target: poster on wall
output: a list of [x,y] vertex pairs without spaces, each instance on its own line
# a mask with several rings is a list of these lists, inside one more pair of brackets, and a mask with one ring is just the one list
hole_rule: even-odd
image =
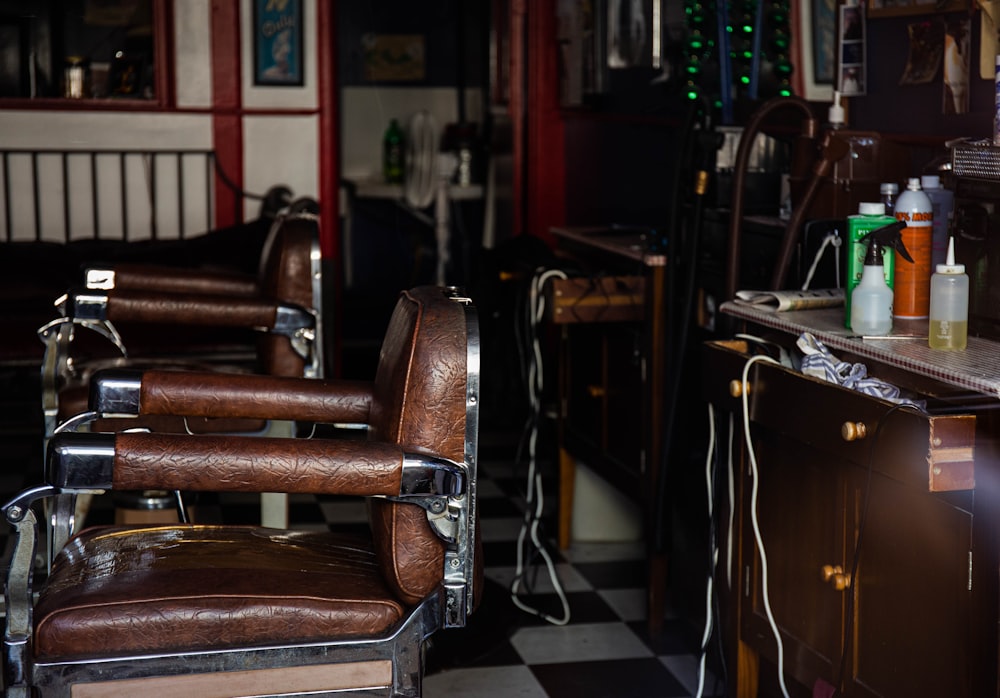
[[899,82],[900,85],[918,85],[932,82],[940,72],[943,61],[945,26],[943,19],[939,18],[933,20],[923,20],[911,23],[907,26],[909,41],[907,62]]
[[254,74],[254,84],[261,86],[302,86],[304,81],[302,60],[303,52],[302,0],[253,0]]
[[836,0],[814,0],[811,4],[811,15],[810,19],[813,73],[812,80],[818,85],[834,85],[835,61],[836,29],[837,21],[836,10],[837,4]]
[[946,25],[944,40],[944,62],[942,106],[942,114],[963,114],[969,111],[970,41],[971,21],[968,17],[950,19]]
[[363,72],[365,80],[371,82],[403,82],[424,81],[426,77],[425,37],[421,34],[407,34],[403,35],[370,33],[363,35],[361,41],[363,52]]
[[865,18],[861,7],[855,4],[840,6],[840,36],[839,40],[840,56],[838,83],[839,92],[844,96],[859,96],[867,93],[866,78],[866,45]]
[[791,77],[793,92],[810,101],[831,101],[833,96],[836,50],[836,0],[798,0],[789,3],[791,36],[791,55],[796,68]]

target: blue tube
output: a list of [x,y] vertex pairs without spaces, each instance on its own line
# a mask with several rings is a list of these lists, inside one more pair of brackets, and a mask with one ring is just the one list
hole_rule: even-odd
[[718,37],[719,65],[720,75],[720,90],[722,105],[721,124],[726,125],[733,125],[733,117],[732,72],[731,64],[729,35],[727,31],[728,9],[726,0],[716,0],[716,18]]
[[757,0],[756,14],[755,15],[751,69],[748,95],[751,100],[756,100],[758,96],[758,92],[761,56],[761,48],[763,28],[763,21],[764,15],[763,8],[765,0]]

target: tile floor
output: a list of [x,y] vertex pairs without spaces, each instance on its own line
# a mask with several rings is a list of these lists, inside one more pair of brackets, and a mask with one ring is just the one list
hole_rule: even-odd
[[[619,698],[641,697],[679,698],[697,695],[699,631],[668,613],[662,636],[651,640],[646,630],[643,542],[576,543],[563,552],[550,547],[570,608],[570,622],[564,626],[553,625],[514,607],[507,592],[516,570],[517,537],[522,523],[524,481],[522,469],[513,464],[512,451],[490,434],[483,436],[480,452],[480,506],[488,587],[484,603],[467,632],[474,634],[484,631],[481,626],[495,624],[480,654],[439,669],[434,666],[433,651],[424,693],[429,698],[441,696]],[[543,565],[537,565],[533,595],[524,600],[552,616],[561,616],[561,607]],[[723,695],[722,686],[709,674],[702,695]],[[439,634],[437,650],[449,646],[448,632]],[[553,513],[555,502],[546,497],[546,512]]]
[[[698,645],[701,632],[669,614],[661,637],[650,639],[645,620],[643,544],[639,542],[575,544],[566,552],[549,545],[571,609],[571,620],[566,626],[556,626],[514,607],[507,592],[516,570],[517,540],[523,513],[524,468],[515,463],[516,434],[490,433],[487,424],[481,437],[479,502],[487,581],[482,604],[465,629],[440,632],[434,637],[428,655],[424,694],[428,698],[490,697],[559,698],[678,698],[698,695]],[[23,409],[14,418],[0,422],[0,493],[7,495],[36,480],[39,456],[34,434],[37,422]],[[365,511],[357,501],[295,496],[290,505],[293,528],[325,528],[335,523],[363,525]],[[254,521],[260,512],[255,498],[227,497],[199,503],[199,519],[210,520],[217,516],[227,522]],[[562,611],[542,565],[537,565],[527,579],[533,590],[527,602],[557,617]],[[10,395],[32,378],[0,376],[4,413],[10,417]],[[96,502],[89,519],[95,523],[109,521],[113,513],[109,502]],[[555,501],[547,498],[542,534],[554,534]],[[707,676],[702,696],[723,695],[722,684]]]

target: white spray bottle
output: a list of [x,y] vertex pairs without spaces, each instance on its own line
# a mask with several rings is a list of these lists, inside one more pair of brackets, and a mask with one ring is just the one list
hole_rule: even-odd
[[912,263],[912,259],[902,242],[901,231],[905,226],[905,221],[898,221],[873,230],[860,240],[869,242],[861,279],[857,287],[852,291],[851,306],[851,328],[854,333],[863,336],[885,336],[892,330],[892,314],[893,290],[886,282],[882,258],[886,248],[892,248],[898,251],[903,258]]

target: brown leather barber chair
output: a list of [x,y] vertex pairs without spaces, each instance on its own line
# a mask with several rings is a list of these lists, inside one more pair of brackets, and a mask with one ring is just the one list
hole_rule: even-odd
[[[46,485],[23,493],[3,508],[18,532],[7,584],[4,674],[7,695],[71,696],[234,696],[315,695],[418,696],[421,691],[423,642],[437,629],[464,626],[480,587],[482,564],[477,551],[476,482],[479,388],[479,346],[476,314],[468,301],[445,289],[425,286],[402,294],[391,318],[373,382],[153,372],[132,385],[114,378],[96,388],[94,410],[107,413],[156,412],[297,419],[366,426],[367,438],[278,439],[228,435],[64,433],[49,441]],[[188,524],[148,527],[98,527],[84,530],[65,545],[33,602],[31,571],[35,537],[34,504],[58,493],[150,487],[255,492],[273,490],[368,497],[371,529],[368,535]]]
[[[59,425],[85,410],[90,374],[108,366],[207,368],[258,372],[270,375],[319,377],[323,373],[321,273],[317,218],[300,212],[277,217],[264,244],[258,273],[255,277],[236,273],[131,263],[86,269],[85,288],[68,292],[58,305],[63,315],[38,331],[47,348],[42,369],[46,436],[55,433]],[[232,339],[236,332],[256,335],[256,345],[248,355],[240,341]],[[98,350],[93,342],[81,342],[80,334],[104,336]],[[229,341],[219,340],[218,330],[227,330]],[[219,431],[218,424],[202,430]]]
[[[264,242],[258,272],[255,276],[221,271],[130,263],[86,269],[86,288],[67,293],[60,305],[63,316],[39,330],[46,347],[42,370],[45,439],[61,431],[91,430],[146,429],[160,433],[253,433],[277,436],[290,436],[295,425],[279,420],[150,416],[125,422],[108,418],[96,426],[85,412],[93,372],[111,366],[151,367],[263,373],[268,375],[317,377],[323,375],[322,298],[318,221],[311,213],[295,212],[277,216]],[[189,510],[178,492],[156,491],[116,492],[116,518],[121,522],[167,521],[184,518]],[[81,523],[89,506],[89,494],[79,499],[68,495],[50,499],[46,536],[49,561]],[[283,526],[287,524],[287,494],[269,491],[261,496],[261,517],[268,525]],[[248,354],[239,347],[249,337],[255,338]]]

